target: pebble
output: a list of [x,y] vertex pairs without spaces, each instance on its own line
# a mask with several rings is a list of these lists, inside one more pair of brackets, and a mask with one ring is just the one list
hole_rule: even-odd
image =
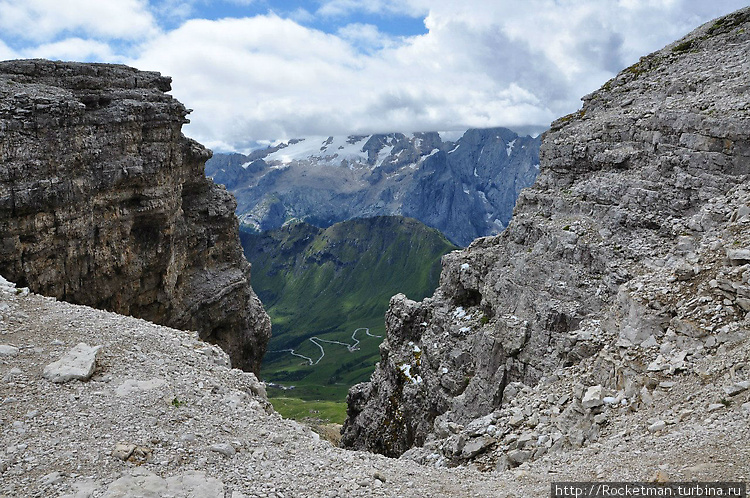
[[60,483],[64,479],[60,472],[53,472],[44,476],[40,481],[40,485],[47,486]]
[[655,433],[661,431],[666,428],[667,424],[664,420],[659,420],[648,426],[648,431],[651,433]]
[[750,389],[750,381],[742,381],[729,386],[725,386],[723,389],[727,396],[733,397],[749,389]]
[[0,357],[14,357],[18,355],[20,350],[16,347],[8,345],[0,345]]
[[236,452],[235,448],[231,444],[227,443],[218,443],[210,446],[210,450],[221,454],[225,456],[230,458],[234,456]]
[[114,457],[124,461],[128,459],[136,448],[136,444],[126,443],[121,442],[116,444],[111,454]]

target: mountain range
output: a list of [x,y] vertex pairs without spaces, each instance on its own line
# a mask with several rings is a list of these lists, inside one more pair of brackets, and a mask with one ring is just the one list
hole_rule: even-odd
[[[747,98],[750,7],[710,22],[625,69],[585,98],[582,109],[554,121],[542,140],[540,176],[521,194],[507,230],[443,257],[440,284],[431,298],[396,295],[389,302],[379,364],[370,380],[350,389],[342,443],[347,448],[383,453],[399,459],[334,447],[308,428],[276,414],[254,373],[234,368],[238,354],[249,371],[266,349],[269,321],[249,283],[250,269],[242,257],[231,195],[202,176],[207,150],[180,133],[188,109],[168,95],[169,78],[121,66],[28,60],[0,63],[0,257],[0,274],[18,281],[18,286],[0,277],[0,347],[2,416],[0,496],[199,496],[209,498],[249,496],[427,496],[480,497],[584,494],[580,481],[596,481],[615,493],[743,496],[750,472],[750,118]],[[63,302],[83,302],[141,319]],[[151,324],[159,318],[183,331]]]
[[505,128],[468,130],[464,133],[396,133],[365,136],[331,137],[314,137],[294,140],[248,154],[217,154],[206,163],[206,175],[223,184],[238,198],[237,214],[244,228],[262,231],[277,228],[292,220],[299,220],[324,228],[342,220],[385,215],[401,215],[414,218],[440,231],[455,244],[466,247],[475,238],[500,233],[510,220],[518,193],[533,182],[539,170],[540,137],[521,136]]

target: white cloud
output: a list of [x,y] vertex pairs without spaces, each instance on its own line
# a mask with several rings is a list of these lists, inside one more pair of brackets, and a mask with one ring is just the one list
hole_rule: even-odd
[[6,60],[19,58],[18,54],[4,43],[1,39],[0,42],[0,60]]
[[[143,0],[67,0],[64,9],[58,0],[0,1],[0,57],[28,56],[121,62],[173,76],[173,94],[194,111],[186,133],[212,147],[241,149],[259,141],[316,135],[402,131],[452,130],[470,127],[505,126],[517,129],[543,129],[555,118],[579,108],[581,96],[597,88],[618,71],[710,19],[744,6],[744,0],[727,0],[723,3],[694,0],[507,0],[375,0],[368,2],[349,0],[325,0],[315,14],[299,8],[286,19],[274,14],[238,19],[188,20],[171,31],[161,31],[149,9],[165,23],[163,9],[177,13],[168,22],[199,12],[209,0],[153,0],[150,6]],[[422,16],[428,33],[410,37],[392,37],[371,24],[355,23],[341,26],[331,35],[298,24],[315,22],[314,14],[334,24],[337,15],[349,22],[359,12],[387,16]],[[10,37],[37,37],[35,46],[20,49]],[[130,40],[130,45],[113,44],[115,39]],[[241,4],[253,0],[223,0]],[[35,21],[40,29],[32,34]]]
[[70,38],[60,41],[41,45],[21,51],[20,56],[24,58],[40,58],[75,61],[98,61],[121,62],[125,59],[122,56],[116,55],[108,44],[92,40],[86,40],[79,38]]
[[164,21],[177,23],[178,24],[192,17],[196,12],[195,4],[197,0],[160,0],[156,2],[152,2],[151,7],[153,11],[158,17]]
[[320,7],[330,15],[364,9],[382,12],[430,12],[425,19],[428,34],[404,38],[392,38],[365,24],[352,24],[340,28],[336,35],[325,34],[272,14],[253,18],[213,21],[191,21],[149,43],[134,65],[173,76],[174,95],[194,110],[187,133],[209,144],[229,143],[239,148],[256,141],[316,135],[394,131],[445,130],[472,127],[502,126],[543,129],[555,118],[579,108],[581,96],[597,88],[620,69],[688,32],[699,24],[726,11],[685,0],[599,0],[586,2],[569,0],[526,0],[523,5],[507,0],[488,2],[481,0],[426,0],[362,2],[333,0]]
[[366,53],[372,53],[387,48],[392,48],[402,42],[400,39],[381,32],[375,25],[362,23],[352,23],[344,26],[339,29],[336,34],[341,38],[354,47]]
[[67,32],[84,31],[91,36],[104,38],[133,40],[156,34],[157,29],[155,20],[149,11],[147,0],[66,0],[62,2],[58,0],[0,0],[0,29],[4,36],[12,36],[39,42],[50,41],[59,34]]
[[384,45],[383,36],[371,26],[351,26],[341,33],[346,39],[306,28],[273,15],[252,18],[215,21],[191,21],[151,43],[134,65],[143,69],[158,70],[173,77],[173,93],[194,111],[187,132],[199,140],[209,143],[229,142],[241,148],[245,143],[263,139],[269,140],[314,134],[323,135],[399,130],[427,130],[490,126],[501,120],[503,124],[521,126],[531,122],[544,127],[556,116],[524,84],[513,81],[494,81],[477,60],[463,53],[471,38],[470,33],[444,40],[426,34],[366,55],[357,50],[349,43],[354,39]]

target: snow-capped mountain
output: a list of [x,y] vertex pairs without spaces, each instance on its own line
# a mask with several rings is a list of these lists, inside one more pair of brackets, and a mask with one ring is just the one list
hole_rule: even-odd
[[293,219],[299,219],[323,227],[348,219],[382,215],[400,215],[412,217],[440,230],[455,243],[467,246],[474,238],[499,233],[509,222],[518,192],[533,182],[539,167],[540,138],[522,137],[507,129],[495,128],[455,133],[424,133],[337,137],[313,137],[293,140],[249,155],[233,154],[217,154],[206,164],[206,174],[232,191],[238,200],[237,214],[244,225],[260,230],[276,228]]

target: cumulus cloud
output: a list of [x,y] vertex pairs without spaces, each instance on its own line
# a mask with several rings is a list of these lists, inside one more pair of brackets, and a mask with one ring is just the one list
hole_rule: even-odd
[[93,37],[133,40],[156,34],[158,30],[155,19],[150,12],[148,2],[144,0],[67,0],[63,2],[56,0],[0,0],[0,30],[4,35],[40,42],[48,42],[61,33],[83,31]]
[[27,58],[39,58],[82,61],[100,61],[104,60],[115,63],[124,61],[124,57],[116,54],[110,45],[99,41],[77,38],[70,38],[56,42],[44,44],[27,49],[22,50],[17,56]]
[[0,60],[6,60],[19,58],[16,52],[5,44],[1,39],[0,42]]
[[[471,127],[507,126],[519,130],[543,130],[555,118],[580,108],[580,97],[600,86],[618,71],[712,18],[744,6],[744,0],[727,0],[721,3],[698,0],[499,0],[371,0],[323,0],[317,12],[291,6],[288,14],[269,14],[245,18],[166,20],[162,11],[171,10],[179,18],[197,15],[209,0],[114,0],[69,0],[64,9],[58,0],[0,1],[1,53],[39,54],[48,57],[125,62],[142,69],[159,71],[173,77],[173,94],[194,111],[185,133],[214,148],[240,150],[258,142],[317,135],[403,131],[455,130]],[[371,19],[405,16],[424,20],[426,33],[414,36],[394,36],[371,24],[355,22],[359,11]],[[39,38],[35,48],[18,49],[4,34],[30,31],[33,16],[41,16],[39,33],[19,35]],[[138,43],[124,46],[107,41],[118,37]],[[329,34],[309,26],[335,26]],[[78,36],[77,30],[88,31],[91,36]],[[253,0],[223,0],[239,4]],[[109,7],[105,15],[98,5]],[[76,11],[75,20],[66,11]]]
[[[242,19],[226,19],[218,21],[192,21],[150,43],[138,60],[130,61],[138,67],[161,71],[173,77],[174,94],[194,110],[187,133],[212,146],[233,142],[239,148],[260,140],[285,139],[297,136],[441,129],[494,126],[501,115],[503,124],[517,126],[529,125],[544,126],[556,116],[525,84],[512,81],[495,81],[486,71],[483,60],[465,54],[471,43],[471,32],[444,39],[428,35],[404,39],[399,43],[369,26],[349,26],[337,36],[310,29],[274,15]],[[356,48],[355,40],[386,48],[364,54]],[[491,59],[492,53],[482,53],[482,57]]]
[[338,36],[359,50],[366,53],[372,53],[386,48],[393,47],[400,43],[399,39],[383,33],[375,25],[363,23],[352,23],[344,26],[337,30],[337,36]]

